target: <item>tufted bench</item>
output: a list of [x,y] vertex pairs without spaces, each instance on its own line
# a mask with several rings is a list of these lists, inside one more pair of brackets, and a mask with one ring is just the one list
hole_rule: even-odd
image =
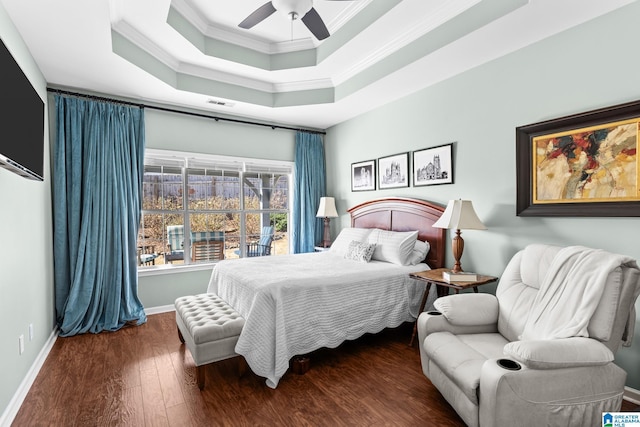
[[[209,293],[182,297],[175,300],[176,320],[180,341],[186,345],[195,361],[198,385],[202,391],[205,383],[205,369],[204,365],[238,356],[235,352],[235,346],[244,324],[244,319],[227,303],[215,294]],[[240,372],[244,370],[244,360],[240,360]]]

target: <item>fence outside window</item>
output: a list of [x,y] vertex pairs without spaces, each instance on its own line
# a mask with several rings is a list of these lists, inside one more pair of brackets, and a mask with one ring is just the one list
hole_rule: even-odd
[[[138,260],[141,268],[150,268],[166,264],[187,265],[255,255],[255,245],[268,242],[270,250],[259,253],[274,255],[289,253],[289,232],[290,200],[293,164],[289,162],[277,162],[255,159],[241,159],[217,156],[170,153],[154,150],[147,150],[144,167],[142,213],[138,239]],[[263,235],[268,232],[272,233],[269,240]]]

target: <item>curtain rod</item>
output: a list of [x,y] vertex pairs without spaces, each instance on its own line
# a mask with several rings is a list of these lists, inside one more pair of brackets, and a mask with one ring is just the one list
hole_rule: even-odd
[[326,132],[322,131],[292,127],[281,125],[263,123],[246,120],[229,118],[216,116],[212,116],[207,114],[185,111],[164,107],[142,104],[105,97],[80,93],[51,88],[47,88],[47,92],[54,92],[60,94],[86,98],[100,101],[117,103],[127,105],[134,106],[142,109],[147,108],[167,112],[182,114],[204,118],[213,119],[216,121],[223,121],[244,124],[267,127],[274,129],[281,129],[306,132],[316,134],[326,135]]

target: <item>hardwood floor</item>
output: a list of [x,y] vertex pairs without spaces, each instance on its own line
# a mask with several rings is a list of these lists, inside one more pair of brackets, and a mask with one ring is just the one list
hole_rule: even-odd
[[345,343],[336,349],[322,349],[313,354],[310,371],[303,375],[287,372],[275,390],[268,388],[264,380],[248,370],[244,376],[238,377],[236,359],[219,362],[206,368],[206,387],[202,392],[197,388],[195,367],[189,351],[179,341],[176,329],[174,312],[148,316],[146,325],[126,328],[114,333],[89,334],[66,338],[58,338],[16,417],[12,426],[257,426],[261,425],[304,426],[408,426],[421,425],[464,426],[464,424],[422,373],[417,348],[407,346],[412,331],[411,324]]
[[[313,354],[310,371],[303,375],[288,372],[275,390],[268,388],[263,379],[250,371],[238,378],[235,359],[212,364],[206,369],[206,387],[202,392],[197,388],[195,367],[191,356],[178,339],[174,312],[149,316],[146,325],[127,328],[114,333],[90,334],[67,338],[58,338],[13,423],[14,427],[31,426],[308,426],[413,426],[418,425],[463,426],[465,425],[421,372],[418,350],[407,345],[412,330],[409,325],[345,343],[336,349],[322,349]],[[625,401],[623,410],[632,411],[636,406]]]

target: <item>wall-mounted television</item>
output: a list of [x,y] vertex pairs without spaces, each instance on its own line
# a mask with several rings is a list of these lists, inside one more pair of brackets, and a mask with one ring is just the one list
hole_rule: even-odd
[[1,39],[0,42],[0,166],[29,179],[43,181],[44,135],[44,103]]

